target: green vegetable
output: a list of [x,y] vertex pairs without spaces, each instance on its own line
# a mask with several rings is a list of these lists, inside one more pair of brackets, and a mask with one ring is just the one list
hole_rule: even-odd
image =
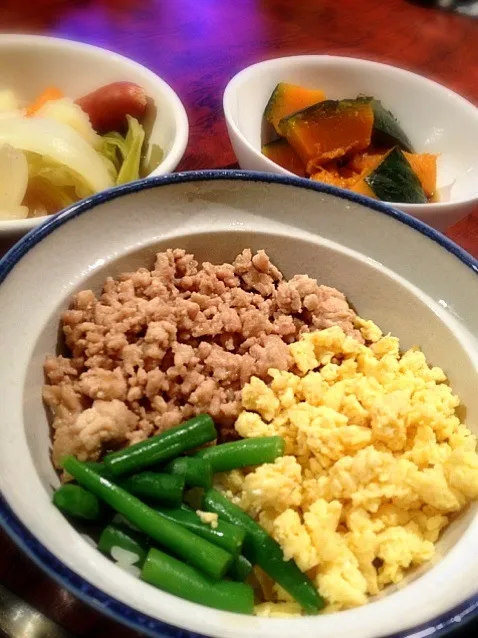
[[192,567],[152,547],[149,552],[143,567],[141,577],[144,581],[169,593],[190,601],[214,608],[238,613],[253,614],[254,595],[251,587],[243,583],[224,581],[214,581],[208,578]]
[[245,581],[247,577],[248,577],[252,570],[252,564],[242,555],[238,555],[233,561],[231,565],[227,575],[233,580],[238,581]]
[[414,153],[413,148],[409,139],[392,113],[384,108],[379,100],[372,98],[363,98],[370,101],[374,116],[374,120],[372,134],[372,143],[376,146],[382,146],[389,147],[392,145],[397,145],[407,152]]
[[85,488],[107,503],[133,525],[156,541],[210,576],[214,578],[221,578],[227,571],[232,561],[232,555],[203,539],[144,504],[140,500],[73,457],[70,456],[63,460],[63,467],[68,472]]
[[98,542],[98,549],[102,552],[111,556],[112,549],[117,547],[137,555],[139,559],[132,564],[142,566],[149,550],[149,546],[145,539],[142,535],[136,533],[128,527],[110,524],[103,531]]
[[114,166],[117,172],[118,171],[127,153],[127,149],[125,139],[118,131],[114,131],[107,134],[103,135],[103,144],[102,153]]
[[191,457],[180,457],[175,459],[166,466],[164,470],[173,474],[184,477],[185,484],[190,487],[201,487],[207,489],[212,486],[213,475],[210,463],[206,459]]
[[100,462],[90,461],[85,461],[85,465],[99,474],[108,478],[111,478],[111,474],[108,471],[104,464]]
[[184,492],[183,503],[193,509],[195,511],[200,510],[201,508],[204,491],[202,488],[197,487],[191,488]]
[[196,457],[203,458],[210,462],[213,472],[222,472],[234,469],[248,466],[274,462],[274,460],[284,454],[285,444],[284,439],[278,436],[273,436],[269,437],[264,437],[245,439],[206,448],[196,453]]
[[71,170],[66,166],[57,162],[50,158],[36,153],[25,152],[28,164],[28,186],[23,203],[33,211],[40,208],[48,214],[55,213],[82,198],[89,196],[94,192],[79,174]]
[[123,479],[118,483],[121,487],[135,496],[169,506],[179,506],[182,500],[183,493],[185,482],[184,477],[179,476],[146,471]]
[[56,490],[53,495],[53,502],[57,508],[65,514],[72,517],[93,521],[100,520],[104,513],[104,509],[97,497],[78,485],[66,484]]
[[225,550],[235,556],[239,555],[245,536],[245,532],[239,528],[219,520],[216,529],[209,524],[203,523],[195,511],[184,505],[176,509],[158,508],[154,508],[169,520],[180,524],[192,532]]
[[401,150],[395,147],[371,173],[365,177],[365,181],[378,198],[383,201],[405,203],[426,203],[427,199],[420,181]]
[[310,614],[316,613],[324,606],[324,602],[313,584],[307,576],[301,572],[293,560],[285,561],[283,552],[278,543],[274,540],[248,515],[217,491],[212,489],[204,494],[203,508],[208,511],[217,513],[224,520],[246,531],[246,538],[243,547],[243,553],[250,562],[258,565],[274,580],[280,585]]
[[112,162],[118,172],[116,179],[116,185],[124,184],[140,179],[140,170],[141,154],[145,136],[144,130],[140,123],[134,118],[127,114],[128,130],[125,138],[117,132],[112,132],[103,136],[103,146],[102,153],[108,160]]
[[185,451],[199,446],[215,439],[217,435],[212,419],[207,415],[200,415],[188,421],[161,434],[108,455],[104,459],[104,464],[107,470],[114,476],[135,473],[146,467],[151,466],[178,456]]
[[144,141],[145,133],[143,128],[135,118],[127,115],[128,129],[125,141],[125,145],[127,150],[116,180],[116,185],[124,184],[139,179],[139,174],[142,148]]

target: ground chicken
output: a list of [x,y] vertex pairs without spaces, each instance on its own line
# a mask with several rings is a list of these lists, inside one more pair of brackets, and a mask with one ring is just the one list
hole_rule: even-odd
[[45,368],[47,383],[43,398],[54,414],[53,426],[54,436],[53,458],[56,466],[64,454],[72,453],[83,459],[97,459],[107,450],[131,444],[174,426],[198,413],[209,412],[219,426],[222,440],[234,433],[233,424],[241,409],[241,388],[254,376],[267,380],[269,368],[287,371],[295,366],[287,347],[303,333],[336,325],[361,341],[360,332],[354,328],[355,314],[340,291],[319,284],[306,275],[297,275],[287,281],[263,250],[254,255],[247,248],[231,264],[213,265],[207,262],[199,265],[192,255],[177,249],[157,254],[154,267],[120,275],[118,279],[108,278],[99,298],[90,290],[78,292],[61,320],[68,356],[47,357]]

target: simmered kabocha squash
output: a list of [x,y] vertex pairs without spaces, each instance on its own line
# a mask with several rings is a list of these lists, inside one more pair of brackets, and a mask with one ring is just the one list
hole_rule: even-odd
[[342,188],[350,190],[360,177],[360,175],[346,166],[338,166],[336,162],[333,161],[320,167],[311,177],[312,180],[317,181]]
[[425,203],[436,196],[437,168],[437,155],[425,153],[415,153],[407,135],[394,115],[384,107],[380,100],[362,94],[353,99],[327,100],[322,91],[308,89],[281,81],[276,87],[265,110],[268,132],[263,129],[266,140],[273,126],[281,138],[263,146],[262,153],[278,165],[302,177],[309,177],[316,181],[346,189],[377,199],[394,203]]
[[419,204],[428,202],[420,181],[400,148],[396,147],[390,151],[379,165],[369,174],[353,186],[352,190],[371,196],[368,191],[370,189],[375,197],[385,202]]
[[354,192],[374,199],[379,199],[364,179],[360,179],[349,189]]
[[379,100],[372,98],[360,98],[365,101],[369,102],[373,110],[374,120],[372,138],[372,143],[377,146],[385,146],[389,148],[395,146],[399,146],[402,150],[413,153],[413,148],[409,139],[392,113],[385,109]]
[[420,181],[426,196],[430,198],[434,196],[436,191],[437,175],[437,155],[425,153],[421,154],[411,154],[404,151],[404,155],[408,161]]
[[325,93],[322,90],[310,89],[295,85],[281,82],[275,88],[270,98],[265,110],[264,115],[267,122],[273,126],[278,134],[281,134],[278,127],[280,120],[296,112],[304,109],[326,99]]
[[389,151],[389,149],[379,148],[375,148],[372,146],[367,149],[358,153],[355,153],[346,164],[347,168],[357,174],[357,179],[363,178],[375,169],[383,160]]
[[341,158],[352,152],[364,150],[370,145],[373,125],[373,111],[369,103],[361,99],[335,101],[327,100],[307,108],[281,120],[279,124],[279,130],[299,156],[306,166],[307,173],[313,174],[317,168],[332,160]]
[[305,166],[296,153],[285,139],[279,139],[263,146],[262,149],[262,153],[271,160],[280,166],[301,177],[306,177]]

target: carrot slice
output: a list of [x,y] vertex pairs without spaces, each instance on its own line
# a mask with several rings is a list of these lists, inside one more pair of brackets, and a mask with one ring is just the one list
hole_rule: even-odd
[[52,86],[46,88],[26,109],[26,113],[27,117],[33,116],[46,102],[59,99],[65,97],[62,91],[56,87]]

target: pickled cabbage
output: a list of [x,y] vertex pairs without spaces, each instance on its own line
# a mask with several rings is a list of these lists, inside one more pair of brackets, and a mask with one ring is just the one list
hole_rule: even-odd
[[12,90],[8,89],[3,89],[5,90],[0,90],[0,112],[12,112],[19,111],[19,105],[16,97]]
[[79,105],[75,104],[73,100],[67,97],[48,101],[35,112],[34,117],[36,118],[41,117],[55,120],[72,128],[92,146],[97,150],[101,149],[102,143],[102,138],[94,130],[90,122],[88,115],[83,111]]
[[73,175],[77,176],[90,192],[97,192],[114,186],[114,180],[105,159],[73,129],[65,124],[51,119],[34,117],[30,118],[15,117],[7,119],[0,119],[0,145],[7,144],[16,149],[38,154],[47,160],[64,167]]
[[55,213],[83,198],[94,193],[80,176],[65,166],[61,165],[50,159],[35,153],[24,153],[27,159],[29,179],[24,204],[29,208],[31,218]]
[[24,153],[4,143],[0,148],[0,220],[13,219],[21,219],[27,217],[29,209],[21,205],[26,192],[28,181],[28,164]]
[[103,136],[104,144],[103,149],[103,153],[107,158],[111,160],[118,170],[118,175],[116,179],[116,184],[119,185],[134,181],[140,178],[139,172],[140,168],[141,156],[145,135],[144,129],[136,119],[127,114],[128,128],[126,137],[121,136],[118,132],[113,132]]

